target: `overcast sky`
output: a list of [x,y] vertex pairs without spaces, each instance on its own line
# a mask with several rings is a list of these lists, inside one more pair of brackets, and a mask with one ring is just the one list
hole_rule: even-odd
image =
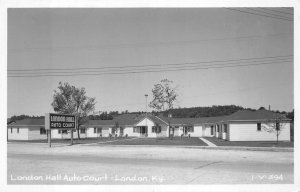
[[[121,74],[66,76],[12,77],[8,77],[8,88],[7,92],[8,100],[8,116],[24,114],[33,115],[43,115],[48,112],[53,112],[51,105],[53,92],[57,87],[59,81],[68,82],[77,87],[85,87],[88,96],[96,97],[96,111],[110,111],[114,110],[123,111],[145,111],[145,93],[149,94],[151,100],[151,90],[154,84],[165,78],[173,81],[178,87],[179,97],[175,107],[188,107],[235,104],[245,107],[257,108],[270,105],[272,109],[289,111],[293,110],[293,22],[286,19],[280,19],[221,8],[199,8],[111,9],[107,8],[91,9],[8,9],[8,76],[24,76],[13,74],[13,70],[60,69],[91,68],[116,67],[116,70],[125,69],[125,73]],[[192,70],[175,70],[168,68],[162,72],[128,73],[127,66],[163,65],[159,67],[169,67],[165,64],[183,64],[192,62],[199,68]],[[250,59],[245,67],[229,67],[202,69],[205,63],[216,65],[212,61],[244,60],[240,59]],[[285,12],[287,17],[293,17],[292,10],[285,8],[278,8],[268,12],[276,15]],[[92,74],[97,73],[96,69],[91,69],[85,74]],[[264,60],[271,58],[271,62],[264,64]],[[41,70],[33,72],[41,75]],[[255,62],[253,58],[261,58]],[[240,62],[233,65],[244,64]],[[65,73],[54,73],[61,75]]]

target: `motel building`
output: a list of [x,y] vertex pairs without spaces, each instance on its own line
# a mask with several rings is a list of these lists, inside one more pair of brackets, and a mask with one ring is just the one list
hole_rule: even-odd
[[[269,133],[264,129],[266,120],[274,119],[279,114],[265,110],[252,111],[246,110],[241,110],[227,116],[192,118],[174,118],[170,117],[156,116],[149,114],[138,115],[136,114],[126,114],[120,115],[111,120],[90,120],[83,125],[81,125],[79,130],[80,138],[113,137],[147,137],[151,138],[160,137],[169,137],[169,134],[175,137],[214,137],[230,141],[276,141],[276,137],[274,133]],[[45,128],[45,119],[22,119],[7,125],[7,140],[30,140],[47,139],[47,134]],[[281,126],[282,128],[279,138],[280,141],[290,141],[290,119],[284,119]],[[71,137],[70,130],[51,129],[51,137],[54,139],[66,139]],[[76,130],[73,135],[76,139],[78,134]]]

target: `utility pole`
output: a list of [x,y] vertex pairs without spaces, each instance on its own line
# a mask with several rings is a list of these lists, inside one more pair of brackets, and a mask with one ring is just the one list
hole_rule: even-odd
[[145,129],[146,134],[148,134],[148,130],[147,119],[147,100],[148,94],[145,94],[146,102],[146,131]]

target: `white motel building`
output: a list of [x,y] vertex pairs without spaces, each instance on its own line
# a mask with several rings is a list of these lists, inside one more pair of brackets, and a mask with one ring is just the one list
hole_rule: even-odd
[[[215,137],[230,141],[276,141],[276,136],[272,133],[267,132],[264,128],[266,120],[274,119],[277,114],[266,110],[251,111],[247,110],[241,110],[227,116],[192,118],[177,118],[148,115],[124,114],[116,117],[112,120],[90,120],[83,125],[81,125],[79,130],[81,138],[90,138],[116,136],[141,137],[168,137],[169,134],[175,137],[181,136],[200,137]],[[7,127],[7,136],[8,140],[28,140],[47,139],[44,119],[25,119],[10,123]],[[282,127],[279,137],[279,141],[290,141],[290,119],[285,119],[280,127]],[[54,139],[59,139],[70,138],[70,131],[54,129],[55,130],[51,130],[51,137]],[[77,132],[74,132],[74,138],[77,138]]]

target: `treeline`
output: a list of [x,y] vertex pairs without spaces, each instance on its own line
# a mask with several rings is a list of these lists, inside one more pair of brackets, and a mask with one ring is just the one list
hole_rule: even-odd
[[[240,106],[232,105],[225,105],[223,106],[199,107],[183,108],[171,109],[170,113],[172,114],[172,117],[179,118],[192,118],[205,117],[218,116],[229,115],[239,110],[246,110],[244,109],[255,111],[256,109],[249,108],[245,108]],[[92,120],[111,120],[116,116],[124,114],[141,114],[145,113],[143,111],[135,112],[128,112],[128,110],[120,112],[117,111],[103,112],[98,115],[89,115],[88,118]],[[35,116],[23,115],[15,116],[15,115],[7,119],[8,123],[13,121],[20,120],[28,118],[44,118],[44,116]],[[276,110],[278,111],[272,111],[278,113],[285,114],[287,118],[294,120],[294,110],[291,112],[280,111]],[[152,114],[157,115],[161,114],[165,116],[169,115],[168,114],[168,111],[159,112],[153,111],[152,110]],[[258,110],[266,109],[264,107],[260,107]]]
[[[258,110],[268,110],[263,107],[258,108],[260,109],[245,108],[241,106],[231,105],[226,105],[222,106],[218,105],[219,106],[213,105],[215,106],[207,107],[199,107],[183,108],[171,109],[170,112],[172,115],[172,117],[181,118],[192,118],[205,117],[220,116],[229,115],[236,112],[240,110],[249,110],[253,111]],[[277,111],[271,110],[273,112],[284,114],[286,115],[286,117],[293,120],[294,118],[294,110],[291,112],[281,111],[275,110]],[[168,114],[168,111],[164,111],[161,113],[165,116],[169,115]]]
[[[172,115],[172,117],[181,118],[190,118],[207,117],[218,116],[229,115],[237,111],[246,109],[248,110],[252,110],[254,111],[255,109],[240,107],[242,106],[230,105],[219,106],[213,105],[215,106],[207,107],[199,107],[183,108],[171,109],[170,112]],[[163,115],[167,116],[168,115],[168,111],[165,111],[164,110]]]

